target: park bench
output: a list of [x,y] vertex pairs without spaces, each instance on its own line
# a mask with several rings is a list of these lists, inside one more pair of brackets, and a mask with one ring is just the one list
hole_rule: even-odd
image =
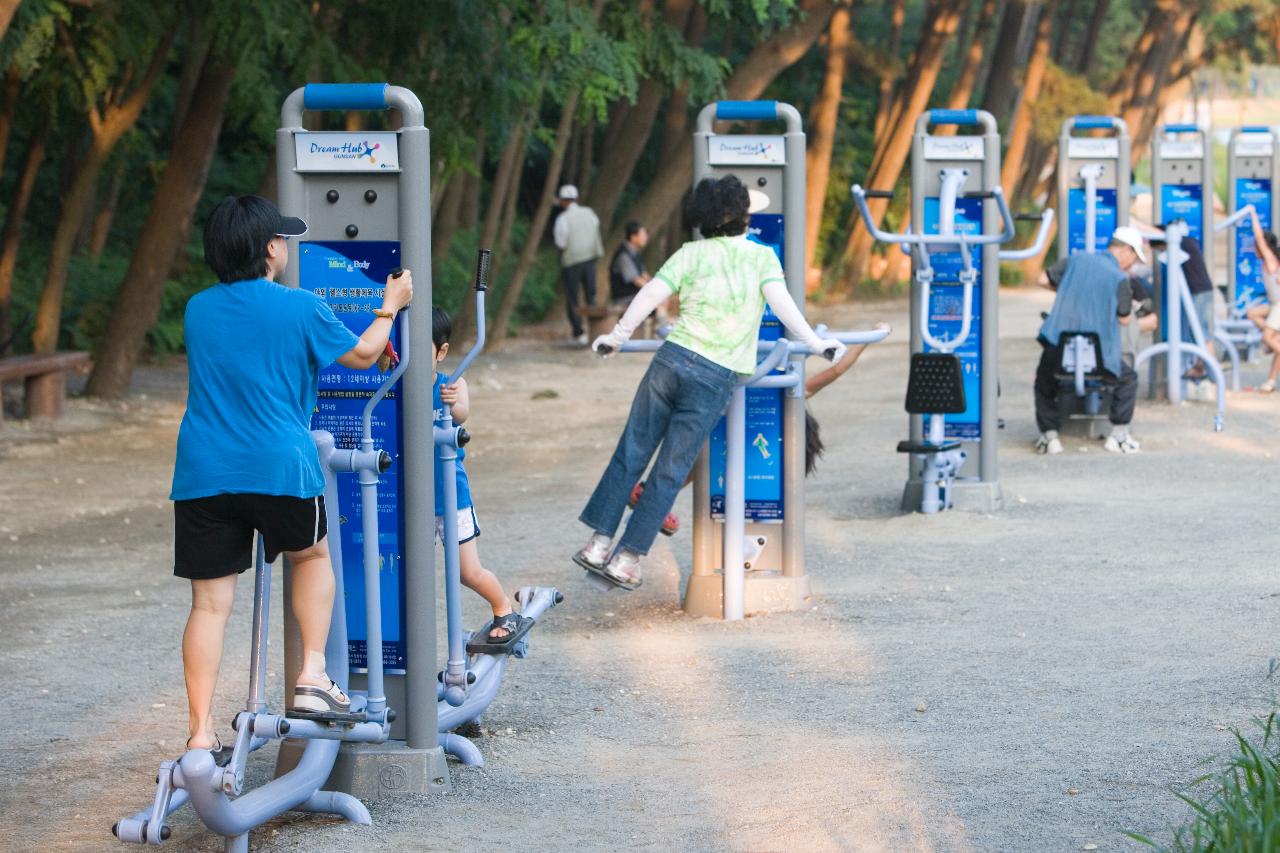
[[[52,353],[23,355],[0,358],[0,386],[7,382],[20,380],[24,381],[25,409],[27,418],[42,418],[55,419],[60,416],[66,395],[66,374],[73,370],[81,370],[87,367],[90,361],[89,352],[65,351]],[[3,420],[3,409],[0,405],[0,420]]]

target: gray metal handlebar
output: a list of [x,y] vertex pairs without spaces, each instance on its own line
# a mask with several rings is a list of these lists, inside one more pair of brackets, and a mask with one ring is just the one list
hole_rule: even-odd
[[1039,255],[1043,250],[1048,238],[1054,218],[1054,212],[1052,208],[1047,208],[1041,215],[1039,228],[1035,240],[1031,246],[1015,250],[1000,250],[999,257],[1001,261],[1008,261],[1025,260]]
[[1215,233],[1227,230],[1229,228],[1239,224],[1251,215],[1255,210],[1254,206],[1250,204],[1239,209],[1228,218],[1215,224],[1214,229]]
[[935,246],[939,247],[961,245],[969,246],[994,244],[1007,242],[1014,237],[1015,231],[1012,215],[1001,188],[997,186],[991,190],[991,197],[996,201],[1003,225],[1003,231],[995,234],[982,234],[974,236],[956,234],[948,235],[917,234],[913,232],[898,234],[884,231],[875,225],[866,202],[866,190],[858,184],[853,184],[851,190],[864,221],[873,237],[882,242],[914,245],[924,247]]

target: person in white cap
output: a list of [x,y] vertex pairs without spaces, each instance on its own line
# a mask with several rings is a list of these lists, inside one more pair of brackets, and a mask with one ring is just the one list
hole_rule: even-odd
[[1105,440],[1104,449],[1117,453],[1136,453],[1141,447],[1129,432],[1137,397],[1137,373],[1122,359],[1120,327],[1130,323],[1133,300],[1130,279],[1126,273],[1137,262],[1147,263],[1142,235],[1131,226],[1116,227],[1106,251],[1093,253],[1080,252],[1069,258],[1057,281],[1055,301],[1037,336],[1043,350],[1036,373],[1034,389],[1036,421],[1041,434],[1034,447],[1041,454],[1058,454],[1064,450],[1059,435],[1061,415],[1057,405],[1058,387],[1057,375],[1061,364],[1060,336],[1065,332],[1090,332],[1096,334],[1100,343],[1102,367],[1108,381],[1114,383],[1109,414],[1112,430]]
[[566,184],[558,190],[558,203],[562,209],[553,226],[554,241],[561,254],[562,279],[565,291],[566,309],[573,339],[582,346],[587,345],[587,337],[577,308],[580,290],[586,305],[594,305],[596,293],[596,262],[604,253],[598,218],[593,209],[577,204],[578,190],[574,185]]

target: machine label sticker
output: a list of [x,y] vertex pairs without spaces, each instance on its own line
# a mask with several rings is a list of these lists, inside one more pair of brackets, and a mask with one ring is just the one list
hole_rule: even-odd
[[[397,385],[374,409],[372,427],[375,446],[390,453],[395,461],[391,468],[380,476],[378,492],[379,540],[383,629],[383,661],[386,673],[405,671],[406,663],[403,555],[405,519],[398,496],[403,457],[401,438],[403,427],[402,403]],[[300,247],[300,286],[326,300],[340,321],[358,335],[367,327],[372,311],[381,306],[383,285],[389,272],[400,265],[399,243],[394,241],[301,242]],[[336,541],[342,558],[350,666],[354,672],[367,670],[367,633],[363,571],[363,534],[360,489],[356,473],[337,474],[339,530],[330,530],[330,541]],[[365,406],[385,377],[377,368],[358,372],[335,363],[322,370],[317,407],[310,427],[332,433],[339,448],[358,447],[361,435],[361,417]],[[399,350],[398,337],[393,333],[392,345]]]
[[1233,156],[1266,157],[1275,156],[1275,143],[1273,135],[1269,133],[1263,134],[1243,134],[1235,138],[1233,149]]
[[1119,141],[1116,137],[1104,138],[1071,137],[1068,142],[1068,157],[1075,159],[1119,159]]
[[1165,185],[1161,189],[1160,221],[1166,225],[1176,220],[1184,220],[1188,226],[1189,235],[1202,245],[1203,235],[1203,222],[1202,185]]
[[[1098,188],[1096,192],[1095,209],[1095,251],[1104,251],[1109,243],[1111,236],[1117,225],[1117,191],[1113,188]],[[1084,187],[1070,189],[1068,196],[1068,247],[1071,254],[1085,249],[1086,225],[1086,196]]]
[[[972,298],[970,331],[965,341],[954,351],[961,361],[967,408],[963,414],[946,416],[945,437],[967,441],[981,441],[981,407],[982,269],[982,247],[971,247],[972,264],[977,273]],[[930,261],[935,273],[927,308],[929,332],[941,341],[957,336],[963,323],[964,286],[958,282],[964,259],[959,251],[941,252],[930,252]],[[981,235],[983,220],[983,199],[961,198],[956,200],[955,233]],[[932,197],[924,200],[925,234],[939,234],[939,199]],[[924,351],[935,351],[926,345]]]
[[709,146],[708,161],[711,165],[785,165],[785,138],[781,136],[722,135],[709,137],[708,142]]
[[1203,159],[1204,153],[1203,144],[1201,140],[1189,141],[1165,140],[1160,142],[1160,155],[1162,159]]
[[[1262,282],[1262,266],[1258,258],[1250,219],[1234,227],[1235,265],[1235,291],[1232,295],[1235,304],[1242,307],[1260,299],[1266,301],[1265,287]],[[1263,230],[1271,230],[1271,202],[1272,188],[1270,179],[1246,178],[1237,178],[1235,190],[1235,209],[1238,210],[1251,203],[1255,208]]]
[[[745,438],[745,517],[747,522],[781,522],[784,515],[783,484],[784,455],[783,389],[746,389]],[[711,515],[723,521],[725,498],[726,442],[726,420],[722,417],[712,432],[709,442]],[[784,216],[776,214],[756,214],[749,218],[748,240],[772,247],[782,262],[784,238]],[[776,340],[783,335],[782,324],[766,305],[759,334],[761,340]]]
[[297,170],[305,172],[338,172],[399,171],[398,136],[395,132],[297,132],[294,136]]
[[984,159],[985,146],[983,137],[975,136],[958,136],[954,137],[930,136],[923,140],[923,153],[926,160],[967,160],[980,161]]

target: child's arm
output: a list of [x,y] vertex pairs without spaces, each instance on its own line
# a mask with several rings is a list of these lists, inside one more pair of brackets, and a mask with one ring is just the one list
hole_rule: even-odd
[[1255,252],[1264,265],[1268,274],[1274,275],[1280,268],[1280,261],[1271,251],[1265,237],[1265,233],[1255,210],[1251,210],[1251,220],[1255,243]]
[[592,349],[599,352],[602,347],[609,351],[602,354],[607,355],[620,349],[631,337],[637,327],[660,305],[673,295],[673,289],[662,279],[654,278],[641,288],[631,302],[629,306],[610,333],[599,337],[593,342]]
[[[846,355],[836,363],[806,380],[805,387],[806,397],[811,397],[832,383],[853,367],[866,348],[867,344],[856,344],[848,347]],[[877,323],[874,328],[881,329],[890,329],[889,323]]]
[[456,424],[463,424],[469,415],[469,392],[465,378],[459,378],[457,382],[451,385],[442,385],[440,390],[441,402],[451,406],[452,421]]
[[838,362],[846,355],[847,347],[839,341],[832,339],[822,340],[813,330],[792,298],[783,281],[776,279],[765,284],[763,288],[764,295],[774,313],[794,338],[808,346],[813,353],[825,357],[826,351],[835,350],[831,362]]

